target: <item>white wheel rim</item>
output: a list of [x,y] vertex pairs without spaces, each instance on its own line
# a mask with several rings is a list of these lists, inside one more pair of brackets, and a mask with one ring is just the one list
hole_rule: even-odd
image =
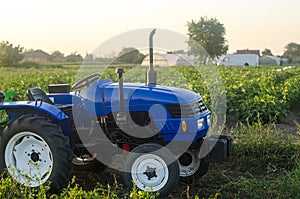
[[20,132],[12,137],[7,144],[5,150],[5,163],[7,167],[10,174],[19,182],[24,185],[32,187],[36,187],[46,182],[49,178],[52,172],[53,166],[53,158],[51,150],[49,146],[43,138],[34,133],[30,132]]
[[137,158],[134,162],[131,169],[131,174],[133,181],[137,186],[140,189],[146,191],[158,191],[163,188],[166,184],[169,178],[169,172],[168,167],[164,160],[160,157],[154,154],[144,154]]
[[198,153],[192,152],[188,150],[188,151],[184,152],[188,154],[192,157],[192,160],[190,164],[188,165],[182,165],[178,158],[178,162],[180,173],[180,177],[187,177],[191,176],[196,173],[200,166],[200,160],[197,154]]

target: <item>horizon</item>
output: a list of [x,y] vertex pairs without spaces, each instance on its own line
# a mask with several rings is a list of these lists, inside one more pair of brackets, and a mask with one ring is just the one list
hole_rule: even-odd
[[183,35],[187,34],[187,21],[198,20],[201,16],[214,17],[225,26],[226,32],[225,37],[229,46],[228,54],[234,53],[237,50],[247,49],[263,51],[266,48],[270,49],[274,55],[282,55],[286,45],[291,42],[300,43],[300,29],[299,25],[300,13],[296,11],[300,6],[300,2],[296,0],[281,1],[277,0],[273,1],[269,0],[263,1],[256,0],[243,2],[236,0],[221,1],[215,0],[208,2],[193,0],[171,2],[154,0],[151,2],[144,0],[133,0],[129,2],[119,1],[118,0],[101,2],[92,0],[85,3],[67,0],[62,2],[57,0],[43,2],[32,0],[19,2],[15,0],[2,2],[3,11],[0,13],[1,27],[0,41],[8,41],[15,46],[19,45],[25,49],[39,49],[49,53],[57,50],[67,55],[76,52],[82,55],[93,52],[99,45],[116,36],[133,30],[151,27],[165,29],[176,32]]

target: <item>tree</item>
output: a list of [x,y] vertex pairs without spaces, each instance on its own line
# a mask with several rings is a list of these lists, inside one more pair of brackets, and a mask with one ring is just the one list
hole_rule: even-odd
[[265,48],[262,52],[262,56],[273,56],[273,55],[270,49]]
[[123,47],[123,48],[119,54],[118,55],[117,61],[119,62],[128,63],[140,64],[143,60],[146,57],[136,49],[131,47]]
[[83,61],[83,57],[79,54],[76,53],[78,52],[74,52],[69,55],[65,57],[65,61],[70,62],[82,62]]
[[94,60],[94,55],[90,53],[86,53],[86,55],[84,59],[85,62],[93,62]]
[[299,44],[292,42],[290,43],[289,44],[285,46],[285,50],[283,56],[288,58],[290,62],[295,63],[300,63],[300,44]]
[[5,43],[4,41],[0,43],[0,65],[3,66],[15,66],[23,59],[23,55],[21,54],[23,50],[23,47],[18,46],[20,45],[14,47],[14,46],[7,41]]
[[222,24],[215,18],[200,17],[200,21],[194,21],[188,22],[188,37],[189,35],[188,43],[189,47],[188,54],[192,55],[197,56],[205,54],[204,57],[206,59],[208,55],[204,52],[206,51],[212,59],[214,58],[227,53],[228,49],[228,45],[226,45],[225,33],[225,29],[223,24]]
[[64,54],[57,50],[56,50],[52,52],[50,56],[49,60],[56,62],[63,62],[65,58],[64,55]]

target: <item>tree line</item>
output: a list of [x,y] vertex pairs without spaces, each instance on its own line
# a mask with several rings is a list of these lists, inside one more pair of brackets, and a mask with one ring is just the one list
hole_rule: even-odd
[[78,53],[76,52],[71,53],[71,54],[66,56],[62,53],[60,51],[56,50],[57,51],[52,52],[49,57],[48,60],[52,62],[82,62],[84,58]]
[[[215,18],[202,17],[198,20],[193,20],[187,23],[188,31],[187,35],[189,36],[188,42],[188,54],[193,55],[203,55],[205,60],[208,55],[212,58],[218,57],[227,53],[228,49],[227,41],[225,37],[226,33],[224,25]],[[0,66],[16,66],[24,57],[23,52],[24,48],[19,45],[15,46],[7,41],[2,41],[0,44]],[[141,63],[145,56],[136,49],[132,47],[124,47],[118,55],[114,62],[126,63]],[[71,55],[64,56],[64,54],[59,51],[53,51],[49,57],[49,61],[54,62],[81,62],[84,60],[91,61],[95,60],[92,54],[86,54],[85,58],[76,52],[69,54]],[[285,46],[284,50],[283,57],[288,58],[290,63],[300,63],[300,44],[292,42]],[[273,55],[270,49],[267,48],[262,51],[263,56],[269,55]],[[103,58],[96,58],[99,59],[105,59]]]

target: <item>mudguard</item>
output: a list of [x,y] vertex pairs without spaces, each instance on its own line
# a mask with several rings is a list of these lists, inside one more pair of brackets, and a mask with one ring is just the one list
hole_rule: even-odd
[[27,114],[25,113],[31,114],[38,113],[42,113],[42,115],[50,116],[52,118],[59,121],[63,120],[68,119],[68,116],[63,112],[59,109],[54,106],[43,102],[39,100],[38,101],[34,101],[26,102],[28,101],[9,102],[5,102],[1,104],[0,105],[0,110],[6,110],[10,120],[20,115]]
[[13,119],[25,114],[38,114],[46,117],[53,120],[56,123],[61,126],[62,129],[64,134],[69,137],[71,146],[74,147],[74,138],[71,130],[71,126],[68,115],[56,107],[47,103],[40,101],[42,100],[39,100],[35,101],[28,101],[8,102],[0,103],[0,110],[5,110],[7,115],[8,115],[9,120],[13,120]]

